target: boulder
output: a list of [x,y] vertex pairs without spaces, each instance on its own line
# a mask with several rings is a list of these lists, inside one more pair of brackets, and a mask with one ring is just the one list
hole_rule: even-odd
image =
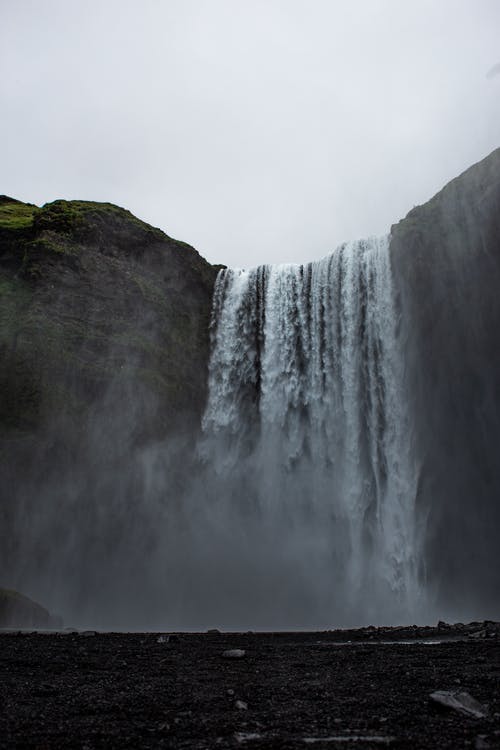
[[0,628],[32,628],[36,629],[55,628],[63,626],[60,618],[52,616],[44,607],[25,596],[15,591],[1,588],[0,591]]

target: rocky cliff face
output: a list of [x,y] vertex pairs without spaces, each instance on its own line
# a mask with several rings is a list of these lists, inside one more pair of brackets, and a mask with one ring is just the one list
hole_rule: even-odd
[[412,210],[405,219],[392,228],[392,260],[401,313],[401,332],[407,366],[407,384],[413,421],[412,425],[416,459],[419,463],[420,479],[418,502],[426,543],[425,568],[422,573],[440,603],[452,611],[463,612],[465,602],[476,617],[483,610],[490,616],[500,591],[500,567],[498,563],[498,531],[500,524],[500,343],[500,148],[451,182],[429,202]]
[[111,595],[102,581],[111,550],[124,546],[117,558],[122,561],[110,576],[126,577],[123,560],[132,557],[127,547],[136,545],[139,555],[147,555],[153,515],[146,510],[147,500],[153,493],[158,502],[167,502],[165,483],[159,489],[141,462],[149,446],[156,445],[159,454],[175,433],[178,455],[168,470],[169,499],[178,496],[205,400],[212,291],[217,271],[190,246],[174,240],[114,205],[73,201],[57,201],[39,208],[2,196],[0,208],[0,582],[37,596],[50,607],[62,598],[71,612],[80,609],[89,591],[101,591],[103,600]]
[[57,201],[39,208],[0,197],[0,356],[1,368],[0,437],[12,439],[44,431],[63,417],[81,425],[94,405],[114,402],[131,411],[130,395],[141,412],[140,426],[136,425],[144,437],[165,434],[182,425],[197,423],[205,399],[208,328],[212,291],[217,269],[207,264],[192,247],[171,238],[135,218],[129,212],[109,204]]

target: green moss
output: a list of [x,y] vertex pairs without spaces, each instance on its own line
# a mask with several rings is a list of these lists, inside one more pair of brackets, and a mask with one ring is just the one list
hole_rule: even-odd
[[143,222],[127,210],[110,203],[105,203],[75,200],[71,201],[57,200],[42,206],[35,222],[37,229],[48,229],[67,233],[77,230],[86,224],[100,223],[105,218],[125,218],[128,223],[139,227],[150,234],[157,235],[158,239],[166,237],[163,232]]
[[45,204],[41,207],[0,196],[0,228],[9,229],[26,229],[34,226],[39,230],[49,229],[58,232],[70,232],[81,226],[87,221],[97,220],[107,217],[121,217],[151,234],[157,234],[159,238],[165,238],[164,233],[159,229],[150,226],[139,219],[127,210],[113,204],[79,200],[69,201],[61,199]]
[[38,230],[49,230],[67,233],[82,224],[83,219],[81,211],[75,202],[71,202],[62,200],[58,200],[54,202],[43,206],[36,218],[35,225]]
[[23,230],[29,228],[33,225],[34,219],[39,209],[35,206],[31,204],[27,204],[16,201],[6,201],[0,203],[0,228],[11,230]]

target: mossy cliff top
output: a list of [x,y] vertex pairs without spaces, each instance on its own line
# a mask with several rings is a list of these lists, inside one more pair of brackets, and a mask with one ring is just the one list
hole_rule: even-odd
[[35,213],[40,210],[34,205],[24,203],[4,195],[0,195],[0,229],[5,230],[24,230],[33,227]]
[[151,246],[158,245],[173,247],[178,251],[185,250],[186,259],[203,275],[206,271],[211,279],[213,275],[212,267],[187,243],[173,239],[160,230],[140,220],[129,211],[113,204],[76,200],[72,201],[58,200],[39,207],[2,195],[0,199],[0,256],[11,243],[30,251],[30,243],[39,246],[44,245],[47,250],[70,253],[78,250],[78,245],[98,247],[103,254],[126,252],[139,257]]
[[107,220],[120,218],[136,225],[149,233],[156,233],[161,237],[165,236],[163,232],[141,221],[127,210],[110,203],[76,200],[70,201],[58,199],[41,207],[29,203],[25,203],[5,195],[0,195],[0,228],[13,230],[30,228],[47,229],[64,232],[73,232],[84,227],[89,224]]

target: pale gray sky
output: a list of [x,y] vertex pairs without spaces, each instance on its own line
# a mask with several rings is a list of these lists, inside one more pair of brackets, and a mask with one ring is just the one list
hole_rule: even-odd
[[175,237],[193,244],[208,260],[244,267],[264,262],[305,261],[323,256],[344,240],[382,233],[416,204],[424,202],[450,179],[500,145],[500,76],[486,75],[500,60],[500,0],[140,0],[0,0],[0,128],[1,144],[0,192],[39,204],[61,197],[115,202]]

